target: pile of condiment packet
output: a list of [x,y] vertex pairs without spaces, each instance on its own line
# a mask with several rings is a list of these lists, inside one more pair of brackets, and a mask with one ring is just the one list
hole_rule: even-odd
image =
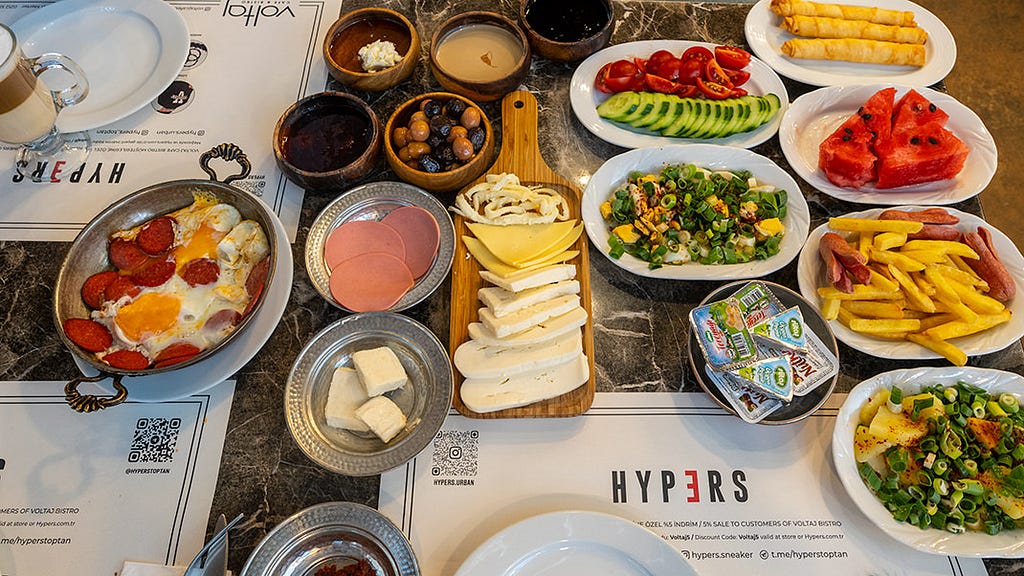
[[770,288],[762,282],[752,281],[727,298],[694,308],[690,313],[690,322],[706,362],[705,371],[709,379],[718,387],[740,417],[751,423],[756,423],[785,406],[796,397],[804,396],[833,377],[839,370],[838,359],[812,330],[807,329],[799,307],[784,308]]

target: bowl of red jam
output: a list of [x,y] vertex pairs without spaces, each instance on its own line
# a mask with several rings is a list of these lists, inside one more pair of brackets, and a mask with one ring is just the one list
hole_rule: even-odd
[[366,102],[355,96],[341,92],[322,92],[299,100],[284,112],[276,125],[273,139],[275,159],[282,172],[292,181],[307,190],[318,191],[340,190],[350,186],[370,174],[379,164],[383,139],[381,124],[376,115]]

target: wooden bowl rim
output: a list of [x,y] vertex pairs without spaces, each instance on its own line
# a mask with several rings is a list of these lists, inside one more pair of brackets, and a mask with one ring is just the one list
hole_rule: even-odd
[[551,39],[532,28],[526,19],[525,13],[527,5],[540,0],[521,0],[519,7],[519,23],[528,36],[531,33],[545,43],[553,47],[570,49],[590,42],[598,39],[613,28],[615,17],[615,9],[613,0],[598,0],[607,6],[609,15],[607,22],[595,33],[582,39],[570,42],[564,42]]
[[[307,96],[293,103],[280,117],[275,127],[273,145],[275,157],[289,170],[305,178],[311,178],[334,177],[343,175],[345,171],[355,165],[368,160],[374,156],[374,150],[381,139],[381,132],[379,119],[371,107],[362,99],[354,95],[338,91],[324,91]],[[339,168],[329,171],[322,172],[303,170],[288,161],[281,146],[281,130],[286,121],[303,105],[315,100],[324,100],[329,98],[334,99],[339,98],[353,105],[367,115],[370,121],[373,135],[366,149],[359,157]]]
[[[376,7],[366,7],[354,10],[341,16],[332,24],[324,38],[323,49],[323,55],[329,66],[341,72],[354,78],[377,78],[389,75],[397,74],[406,62],[414,57],[418,58],[420,40],[417,30],[410,20],[401,13],[391,9]],[[410,35],[410,43],[409,48],[398,63],[393,66],[377,72],[371,72],[352,70],[343,66],[333,59],[330,49],[334,39],[338,34],[361,19],[356,16],[369,16],[374,15],[393,22],[397,21],[405,26]]]
[[[529,38],[521,27],[513,20],[501,14],[494,12],[478,10],[460,13],[446,20],[436,28],[432,36],[429,52],[429,60],[436,69],[452,80],[473,90],[487,92],[487,87],[525,74],[529,69],[531,55]],[[436,58],[436,51],[442,39],[458,28],[460,21],[473,19],[480,18],[479,22],[491,21],[495,24],[503,26],[515,35],[519,40],[523,50],[512,71],[499,79],[485,82],[466,80],[453,74],[439,63]]]
[[[405,171],[411,174],[425,178],[437,178],[443,176],[447,178],[453,178],[469,172],[477,167],[479,162],[483,161],[484,156],[483,151],[489,146],[494,147],[494,137],[492,124],[485,111],[470,98],[452,92],[429,92],[409,99],[398,106],[389,117],[385,125],[383,146],[385,150],[385,155],[395,172]],[[393,148],[392,139],[393,126],[399,115],[411,106],[428,98],[445,99],[456,98],[478,109],[481,115],[481,122],[485,130],[485,141],[481,150],[467,163],[454,170],[434,173],[418,170],[407,165],[398,158],[397,153]]]

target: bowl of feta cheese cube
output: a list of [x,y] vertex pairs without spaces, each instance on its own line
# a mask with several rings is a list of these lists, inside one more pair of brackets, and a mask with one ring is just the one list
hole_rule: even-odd
[[451,405],[453,378],[451,363],[443,345],[429,329],[411,318],[390,312],[368,312],[348,316],[328,326],[309,341],[297,357],[289,376],[285,392],[286,420],[294,440],[310,458],[327,469],[350,476],[376,475],[405,464],[430,443],[442,425]]

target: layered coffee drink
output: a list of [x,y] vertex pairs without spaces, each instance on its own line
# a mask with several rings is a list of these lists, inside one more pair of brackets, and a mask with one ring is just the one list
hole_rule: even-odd
[[49,133],[56,122],[57,110],[51,93],[42,81],[38,79],[31,69],[29,63],[24,59],[12,33],[5,27],[0,27],[0,58],[4,59],[0,67],[0,141],[15,144],[29,143],[41,138]]

